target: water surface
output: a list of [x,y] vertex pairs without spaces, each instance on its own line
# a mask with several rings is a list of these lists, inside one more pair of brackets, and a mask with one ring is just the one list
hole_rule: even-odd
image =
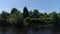
[[38,27],[34,28],[25,28],[27,27],[23,28],[11,27],[0,27],[0,34],[60,34],[60,28],[36,28]]

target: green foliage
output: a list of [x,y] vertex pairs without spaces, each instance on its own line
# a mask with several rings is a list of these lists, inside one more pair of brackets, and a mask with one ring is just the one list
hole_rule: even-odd
[[[29,26],[27,25],[31,26],[36,25],[40,25],[45,24],[46,25],[45,23],[47,23],[47,25],[50,25],[52,24],[49,24],[50,22],[54,24],[53,25],[56,24],[60,25],[60,13],[56,13],[54,10],[53,12],[48,14],[45,12],[46,13],[41,13],[36,9],[33,10],[35,11],[30,10],[32,11],[28,11],[27,7],[24,7],[23,9],[23,13],[17,9],[16,8],[12,8],[11,13],[6,13],[8,12],[2,11],[2,13],[0,15],[0,22],[3,23],[7,22],[8,23],[12,25],[19,25],[20,26],[24,24],[25,26]],[[57,22],[58,22],[58,23],[57,24]]]
[[51,18],[52,22],[56,22],[58,20],[58,16],[56,12],[52,12],[51,14]]
[[29,25],[30,19],[30,17],[26,18],[25,17],[24,22],[25,26]]
[[25,18],[29,17],[29,12],[26,6],[25,8],[24,6],[23,11],[23,17]]
[[34,14],[39,14],[39,12],[36,8],[33,13]]
[[32,18],[39,18],[39,14],[40,14],[38,10],[36,9],[35,9],[30,16]]
[[10,18],[7,20],[11,23],[16,23],[16,19],[14,18]]
[[0,18],[7,19],[9,15],[10,14],[4,11],[3,10],[0,16],[2,17]]
[[17,12],[17,9],[16,8],[12,8],[11,13],[12,14]]

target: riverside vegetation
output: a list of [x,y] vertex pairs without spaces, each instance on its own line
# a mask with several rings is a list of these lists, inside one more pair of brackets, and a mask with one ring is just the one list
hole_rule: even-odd
[[54,26],[59,27],[60,25],[60,13],[56,13],[56,11],[52,11],[52,12],[48,14],[45,12],[46,13],[41,13],[36,9],[32,10],[34,11],[30,10],[30,11],[26,8],[28,7],[24,7],[23,10],[23,12],[22,12],[15,8],[12,8],[11,13],[10,13],[3,11],[2,12],[0,15],[0,26],[11,26],[24,27],[28,26],[31,27],[46,27],[44,26],[50,27]]

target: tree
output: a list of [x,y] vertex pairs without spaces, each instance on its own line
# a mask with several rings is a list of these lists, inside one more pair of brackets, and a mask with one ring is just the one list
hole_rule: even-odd
[[1,18],[6,19],[7,19],[10,14],[4,11],[2,11],[1,16]]
[[30,9],[29,14],[32,14],[32,10],[31,11]]
[[31,17],[33,12],[31,11],[29,11],[29,17]]
[[24,6],[23,11],[23,17],[25,18],[29,17],[29,12],[26,6],[25,8]]
[[11,14],[16,13],[17,9],[16,8],[12,8],[11,13]]
[[39,12],[36,8],[33,12],[32,17],[34,18],[38,18],[39,16]]
[[23,16],[21,12],[22,11],[20,11],[15,8],[13,8],[11,12],[11,16],[10,14],[8,21],[9,19],[10,24],[15,25],[17,25],[18,26],[23,24]]
[[39,11],[36,9],[35,8],[33,14],[39,14]]
[[54,25],[55,25],[59,24],[57,23],[58,21],[58,16],[56,12],[55,11],[51,13],[51,19]]
[[30,17],[26,18],[24,20],[25,27],[26,26],[30,25]]
[[2,11],[1,16],[1,23],[0,24],[5,26],[5,25],[9,24],[7,22],[9,21],[7,20],[10,14],[4,11]]

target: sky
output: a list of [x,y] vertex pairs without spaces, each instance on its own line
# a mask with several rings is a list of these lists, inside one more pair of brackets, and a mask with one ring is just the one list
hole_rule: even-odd
[[38,9],[40,13],[41,12],[44,13],[45,12],[49,13],[55,11],[58,13],[60,12],[60,0],[0,0],[0,13],[3,11],[10,12],[12,8],[16,8],[22,12],[23,12],[23,8],[26,6],[30,12],[31,9],[33,12],[34,9]]

